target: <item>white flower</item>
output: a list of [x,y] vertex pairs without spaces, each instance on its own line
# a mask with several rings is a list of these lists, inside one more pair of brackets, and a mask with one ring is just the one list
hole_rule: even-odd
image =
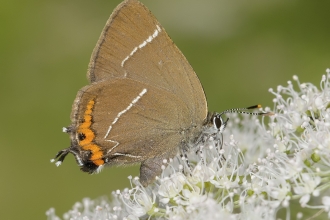
[[324,196],[322,199],[322,203],[324,206],[325,211],[328,213],[328,218],[330,218],[330,196]]
[[303,173],[302,172],[301,177],[296,179],[301,181],[297,182],[295,187],[293,188],[295,193],[298,195],[302,195],[301,199],[300,200],[301,205],[305,206],[309,201],[310,199],[311,194],[315,191],[316,187],[320,184],[321,180],[322,179],[318,176],[313,177],[307,173]]
[[161,202],[167,204],[170,200],[171,199],[175,198],[182,190],[185,183],[185,178],[183,174],[178,172],[175,173],[170,176],[172,177],[166,178],[164,178],[161,182],[158,189],[158,195],[159,195],[164,198],[161,198],[160,200]]
[[[135,178],[131,183],[131,189],[126,189],[112,193],[111,202],[106,199],[92,200],[86,199],[81,203],[76,203],[72,209],[64,215],[64,219],[125,219],[129,220],[142,219],[170,219],[174,220],[189,219],[261,219],[270,220],[279,218],[278,214],[280,209],[291,211],[291,203],[297,202],[305,209],[300,209],[297,218],[301,219],[308,210],[324,210],[330,219],[330,186],[329,182],[330,168],[330,69],[327,69],[327,75],[322,77],[320,89],[310,83],[300,83],[297,76],[292,77],[295,83],[289,81],[287,86],[278,86],[276,90],[269,90],[274,96],[274,107],[272,116],[260,117],[245,115],[231,114],[226,128],[222,134],[216,133],[214,128],[206,130],[202,140],[188,152],[186,158],[178,158],[170,161],[160,177],[152,184],[145,188]],[[53,208],[46,213],[49,220],[59,220]]]

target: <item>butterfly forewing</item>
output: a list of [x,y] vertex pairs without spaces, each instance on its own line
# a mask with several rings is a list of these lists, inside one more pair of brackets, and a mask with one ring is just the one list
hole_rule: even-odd
[[129,78],[170,91],[180,98],[183,104],[187,106],[191,111],[187,118],[200,122],[207,116],[207,105],[205,95],[199,80],[197,76],[188,62],[181,52],[169,37],[166,32],[157,20],[146,7],[139,2],[134,0],[129,0],[122,3],[109,18],[106,25],[94,50],[89,67],[88,76],[91,82],[103,80],[110,80],[114,78]]

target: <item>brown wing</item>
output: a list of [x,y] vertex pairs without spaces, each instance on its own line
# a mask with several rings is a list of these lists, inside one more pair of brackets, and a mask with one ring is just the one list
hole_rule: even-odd
[[94,103],[92,110],[92,121],[91,128],[96,134],[95,143],[102,149],[104,157],[108,157],[109,161],[108,165],[117,165],[133,163],[170,153],[173,157],[177,152],[181,141],[186,141],[184,131],[191,126],[189,116],[189,109],[182,105],[181,100],[177,98],[174,94],[159,88],[129,79],[116,79],[118,80],[100,82],[86,87],[78,94],[75,111],[80,113],[75,114],[76,127],[81,125],[79,122],[83,121],[86,107],[92,99]]
[[181,52],[171,40],[163,28],[157,20],[146,7],[136,0],[127,0],[117,7],[110,17],[105,26],[98,42],[93,52],[89,66],[88,77],[91,82],[96,82],[104,80],[113,80],[117,78],[129,78],[145,84],[155,86],[171,93],[178,97],[185,106],[189,109],[189,114],[185,117],[190,117],[192,123],[201,123],[207,117],[207,104],[203,89],[197,76],[188,62]]

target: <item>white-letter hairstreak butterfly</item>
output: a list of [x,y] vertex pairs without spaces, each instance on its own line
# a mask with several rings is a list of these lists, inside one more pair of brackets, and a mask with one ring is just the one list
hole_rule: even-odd
[[91,84],[82,88],[78,93],[74,102],[71,115],[72,124],[63,130],[71,136],[71,146],[59,152],[52,161],[58,158],[57,166],[61,164],[68,153],[73,153],[82,171],[93,173],[98,172],[104,165],[119,165],[141,163],[140,172],[140,181],[145,186],[152,182],[160,173],[163,160],[172,158],[181,150],[187,148],[189,144],[194,143],[204,130],[211,126],[215,127],[221,133],[227,123],[220,117],[223,113],[235,111],[240,109],[233,109],[220,113],[209,114],[205,94],[197,76],[185,57],[172,41],[162,26],[146,7],[137,0],[126,0],[117,7],[108,20],[92,54],[88,70],[88,78]]

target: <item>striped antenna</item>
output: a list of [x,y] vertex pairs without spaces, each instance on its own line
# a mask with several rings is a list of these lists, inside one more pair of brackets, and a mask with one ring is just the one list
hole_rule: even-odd
[[226,110],[220,113],[220,117],[222,114],[229,113],[237,113],[242,114],[257,115],[270,116],[275,114],[272,112],[261,112],[257,113],[253,112],[247,112],[243,110],[248,110],[260,108],[262,107],[259,103],[258,105],[254,105],[249,107],[243,108],[235,108]]

